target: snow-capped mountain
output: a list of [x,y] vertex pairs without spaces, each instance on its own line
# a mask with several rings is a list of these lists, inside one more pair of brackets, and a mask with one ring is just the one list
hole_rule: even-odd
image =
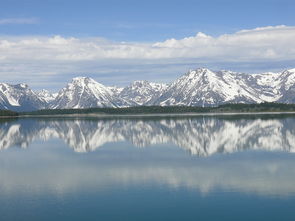
[[112,91],[113,94],[117,96],[119,95],[124,88],[124,87],[110,86],[106,88],[108,88],[111,92]]
[[150,103],[156,98],[158,98],[161,94],[167,87],[167,84],[153,83],[146,81],[134,81],[132,84],[124,88],[118,95],[119,97],[132,102],[133,105],[144,105]]
[[175,105],[204,106],[214,106],[226,103],[257,103],[274,101],[279,98],[277,94],[275,94],[271,87],[268,85],[257,84],[257,80],[261,75],[253,75],[228,71],[222,71],[214,72],[208,69],[202,68],[196,70],[190,71],[172,83],[167,89],[153,104],[164,106]]
[[164,84],[151,83],[147,81],[135,81],[130,85],[124,88],[114,87],[107,87],[101,84],[90,78],[82,77],[74,78],[66,87],[61,90],[53,101],[50,107],[54,109],[71,108],[78,108],[101,107],[124,107],[142,105],[146,104],[153,99],[157,98],[167,86]]
[[25,84],[9,85],[11,84],[0,83],[0,109],[7,109],[15,111],[29,111],[33,110],[42,109],[46,107],[46,102],[43,100]]
[[285,70],[281,75],[279,75],[277,79],[278,89],[280,92],[281,96],[278,100],[279,102],[288,103],[295,103],[295,69]]
[[73,79],[71,83],[70,83],[58,93],[57,97],[56,97],[51,106],[51,108],[55,109],[72,108],[81,108],[102,107],[114,107],[123,106],[124,102],[113,93],[110,89],[103,85],[97,82],[90,78],[84,77],[78,77]]
[[123,107],[145,105],[158,105],[165,106],[174,105],[197,106],[216,106],[227,103],[251,103],[272,102],[295,103],[295,69],[286,70],[280,73],[274,73],[270,72],[259,74],[250,74],[227,71],[214,71],[204,68],[200,68],[188,72],[173,82],[169,84],[152,83],[147,81],[136,81],[125,87],[108,87],[101,84],[90,78],[84,77],[76,77],[55,95],[45,90],[35,93],[24,84],[10,85],[4,83],[0,84],[0,109],[8,109],[18,111],[28,111],[47,108],[57,109],[72,108],[113,107]]
[[43,89],[43,90],[36,92],[37,96],[44,101],[44,102],[49,104],[50,103],[53,101],[54,101],[58,94],[56,93],[51,93],[47,90]]

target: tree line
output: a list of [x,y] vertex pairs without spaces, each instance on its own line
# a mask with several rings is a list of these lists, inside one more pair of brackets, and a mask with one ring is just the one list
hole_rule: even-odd
[[29,116],[38,115],[58,115],[81,114],[110,114],[108,115],[117,114],[123,115],[126,114],[158,114],[165,113],[169,114],[184,113],[213,113],[248,112],[291,112],[295,111],[295,104],[273,103],[247,104],[235,103],[237,104],[232,103],[230,104],[226,104],[215,107],[210,107],[176,106],[141,106],[118,108],[97,108],[75,109],[46,109],[29,112],[16,112],[8,110],[0,110],[0,116],[6,116],[11,117],[29,115]]
[[226,112],[224,113],[237,112],[291,112],[295,111],[295,104],[271,103],[249,104],[234,103],[228,104],[220,105],[216,107],[210,107],[176,106],[141,106],[118,108],[98,108],[76,109],[47,109],[30,112],[26,112],[18,113],[20,115],[56,115],[79,114],[134,114],[158,114],[165,113],[169,114],[182,113],[219,113]]

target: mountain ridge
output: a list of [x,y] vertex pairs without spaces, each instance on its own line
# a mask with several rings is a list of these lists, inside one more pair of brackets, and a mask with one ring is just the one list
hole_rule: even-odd
[[249,74],[224,70],[218,71],[212,71],[206,68],[197,68],[199,69],[189,71],[169,84],[155,83],[143,80],[133,82],[129,85],[125,87],[116,87],[106,86],[88,77],[76,77],[57,93],[53,94],[46,90],[35,92],[25,84],[19,84],[13,85],[4,83],[0,83],[0,109],[5,109],[15,111],[32,111],[42,109],[74,109],[100,107],[113,107],[111,108],[138,106],[200,106],[205,107],[216,106],[229,103],[244,103],[249,104],[254,103],[273,102],[286,103],[288,104],[295,103],[295,69],[290,69],[277,73],[269,72],[258,74]]

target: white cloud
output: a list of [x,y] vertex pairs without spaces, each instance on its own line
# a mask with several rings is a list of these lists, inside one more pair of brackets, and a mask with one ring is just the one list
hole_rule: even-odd
[[[134,77],[134,70],[131,68],[140,69],[142,73],[154,72],[153,77],[161,76],[161,73],[165,73],[165,77],[158,77],[161,79],[167,79],[167,74],[168,68],[164,68],[170,64],[171,80],[181,73],[174,73],[173,70],[180,70],[171,65],[175,63],[189,68],[192,61],[197,65],[191,68],[196,68],[198,64],[204,64],[201,66],[207,66],[207,64],[214,64],[214,67],[222,68],[215,64],[225,63],[231,64],[223,68],[236,66],[243,63],[249,66],[258,62],[266,66],[266,64],[274,69],[279,69],[274,64],[290,62],[295,60],[295,26],[270,26],[247,30],[242,30],[232,34],[226,34],[215,37],[202,33],[198,33],[194,36],[188,37],[181,39],[171,39],[161,42],[142,43],[136,42],[115,42],[100,38],[82,38],[55,36],[49,37],[44,36],[8,37],[6,36],[0,37],[0,74],[2,81],[6,81],[10,82],[16,79],[20,80],[33,81],[38,84],[37,75],[46,82],[49,76],[68,73],[76,73],[81,75],[84,69],[86,73],[102,73],[105,80],[107,72],[110,78],[115,76],[118,77],[118,71],[125,65],[124,75],[125,79],[135,80],[132,78],[128,78],[128,73]],[[155,65],[162,64],[160,69],[155,70]],[[188,70],[183,68],[182,73]],[[112,77],[112,72],[115,73]]]
[[159,47],[166,51],[166,56],[181,56],[201,58],[206,58],[210,60],[227,61],[227,60],[242,61],[269,60],[274,60],[295,59],[295,44],[294,40],[295,36],[295,27],[280,26],[270,27],[257,28],[252,30],[244,30],[231,34],[226,34],[215,38],[199,32],[196,36],[185,38],[180,40],[170,39],[164,42],[160,42],[153,45]]
[[32,60],[50,60],[54,61],[58,60],[77,61],[104,59],[147,59],[151,60],[156,59],[193,58],[203,59],[211,61],[243,61],[268,60],[274,60],[295,59],[295,27],[281,26],[267,27],[239,31],[233,34],[225,34],[218,37],[213,37],[200,32],[195,36],[179,39],[169,39],[163,42],[150,43],[118,42],[114,42],[102,39],[93,38],[91,39],[80,39],[71,37],[67,38],[59,36],[47,37],[28,37],[11,39],[5,38],[0,39],[0,55],[2,60],[28,59]]
[[11,24],[35,24],[39,22],[38,19],[34,18],[2,18],[4,19],[0,19],[0,25]]

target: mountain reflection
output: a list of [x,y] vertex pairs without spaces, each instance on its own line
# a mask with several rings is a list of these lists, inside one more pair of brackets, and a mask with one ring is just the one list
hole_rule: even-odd
[[202,156],[208,156],[215,153],[230,153],[247,149],[295,152],[295,118],[253,119],[238,118],[232,119],[228,119],[213,117],[199,117],[195,118],[145,119],[115,119],[111,120],[103,119],[71,119],[65,120],[57,119],[53,120],[47,119],[24,119],[13,121],[0,123],[0,149],[6,149],[13,146],[28,147],[32,141],[40,139],[45,140],[56,138],[64,140],[66,144],[77,152],[84,152],[93,151],[109,142],[130,141],[135,147],[145,147],[157,144],[168,143],[172,143],[187,150],[192,154]]

